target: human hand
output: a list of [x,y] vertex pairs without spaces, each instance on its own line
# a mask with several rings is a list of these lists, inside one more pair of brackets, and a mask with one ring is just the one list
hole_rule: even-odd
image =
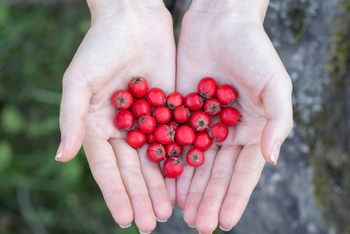
[[102,1],[88,1],[92,16],[92,25],[65,73],[63,80],[63,91],[60,116],[61,142],[56,157],[57,161],[65,162],[70,160],[77,154],[83,142],[84,149],[93,175],[102,192],[108,207],[114,219],[120,226],[127,227],[134,220],[141,232],[150,232],[156,227],[156,217],[160,220],[167,220],[172,215],[172,207],[175,203],[175,180],[168,179],[164,180],[159,165],[150,161],[146,156],[147,145],[135,150],[126,143],[126,133],[119,132],[114,125],[114,119],[117,112],[112,103],[112,96],[115,91],[127,88],[127,84],[133,76],[141,76],[146,77],[151,87],[158,87],[169,93],[175,90],[175,46],[171,16],[165,7],[163,1],[112,1],[108,0]]
[[220,222],[222,230],[229,230],[239,221],[247,205],[249,198],[259,179],[263,168],[266,161],[273,164],[277,162],[280,146],[291,131],[293,125],[291,95],[292,87],[290,78],[272,44],[264,31],[262,23],[266,12],[268,1],[219,1],[199,0],[193,2],[189,10],[184,16],[179,41],[177,57],[177,90],[184,95],[195,91],[200,79],[207,76],[213,77],[219,85],[230,84],[237,90],[238,99],[234,105],[240,112],[243,117],[241,122],[236,126],[229,127],[230,133],[227,140],[223,142],[221,147],[214,145],[206,151],[206,160],[200,168],[185,167],[183,173],[177,180],[177,204],[184,212],[184,221],[191,226],[195,226],[200,233],[212,233]]

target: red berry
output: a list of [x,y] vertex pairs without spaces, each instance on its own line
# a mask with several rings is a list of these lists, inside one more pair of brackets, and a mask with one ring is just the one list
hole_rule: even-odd
[[178,143],[183,146],[188,146],[192,144],[195,138],[195,133],[193,129],[185,125],[184,125],[180,127],[176,130],[175,136],[177,143]]
[[169,122],[171,120],[172,116],[171,112],[169,108],[165,106],[160,106],[153,110],[153,116],[158,124],[165,124]]
[[217,92],[217,97],[221,104],[222,103],[224,105],[228,105],[233,103],[236,99],[237,97],[237,93],[235,89],[232,86],[225,84],[218,87]]
[[201,79],[197,87],[197,90],[200,95],[204,98],[210,98],[214,96],[216,92],[217,87],[217,83],[216,82],[213,78],[209,77],[204,77],[206,78]]
[[190,116],[190,111],[185,107],[177,107],[173,112],[173,114],[175,122],[180,123],[178,124],[183,124],[187,122]]
[[119,112],[118,112],[115,118],[115,119],[114,123],[118,130],[122,131],[124,130],[128,131],[129,130],[134,126],[135,120],[135,119],[131,112],[127,110],[123,110]]
[[181,175],[183,170],[183,164],[180,158],[178,157],[176,158],[169,158],[165,160],[163,167],[163,172],[165,175],[166,176],[170,178],[175,178]]
[[156,106],[162,106],[164,103],[166,98],[166,94],[165,93],[162,89],[158,88],[152,88],[147,94],[147,100],[151,105]]
[[149,159],[154,162],[159,162],[166,158],[165,148],[161,144],[157,143],[150,144],[147,150],[147,153],[146,153]]
[[213,140],[217,142],[221,142],[225,140],[226,140],[229,131],[227,126],[222,123],[215,123],[210,129],[210,135]]
[[147,94],[149,86],[147,80],[144,78],[139,76],[137,77],[133,77],[129,83],[128,85],[128,89],[132,94],[135,98],[141,98],[145,96]]
[[191,111],[196,111],[201,109],[203,105],[203,100],[201,96],[198,93],[194,92],[195,93],[191,93],[185,96],[184,101],[185,104],[187,108]]
[[228,126],[233,126],[237,124],[241,116],[238,110],[232,107],[228,107],[223,109],[220,115],[220,118],[221,122]]
[[186,160],[188,164],[189,165],[193,167],[197,167],[201,166],[204,162],[205,161],[205,157],[203,151],[200,149],[197,148],[193,148],[189,150],[186,156]]
[[154,133],[154,134],[156,141],[160,143],[165,145],[170,143],[174,141],[174,139],[175,131],[171,128],[170,128],[166,125],[162,125],[158,127],[157,127]]
[[179,107],[183,105],[183,97],[181,93],[177,92],[172,92],[174,93],[169,94],[166,101],[168,107],[172,110],[173,110],[177,107]]
[[204,104],[204,112],[206,113],[210,116],[214,116],[218,115],[221,111],[222,110],[222,106],[220,102],[216,99],[215,98],[211,98],[207,100],[206,100]]
[[210,123],[210,118],[208,115],[201,111],[198,111],[193,113],[189,121],[190,126],[195,130],[199,131],[197,132],[202,132],[206,130],[209,127]]
[[181,156],[181,155],[183,151],[183,146],[180,145],[176,142],[171,142],[171,143],[166,145],[165,147],[166,155],[170,157],[176,157]]
[[147,115],[151,113],[151,107],[149,103],[146,100],[140,99],[134,102],[131,107],[131,111],[135,117],[137,119],[138,119],[143,116]]
[[206,150],[212,145],[213,141],[209,135],[208,132],[200,132],[196,134],[195,139],[193,143],[193,146],[200,149],[204,151]]
[[146,137],[145,133],[137,129],[138,130],[132,130],[127,133],[127,141],[129,145],[135,148],[138,148],[142,146],[146,143]]
[[157,142],[154,136],[154,135],[153,131],[152,133],[147,134],[147,139],[146,139],[148,144],[156,143]]
[[174,121],[169,121],[171,122],[167,123],[167,125],[170,129],[172,126],[172,128],[175,132],[179,126],[179,124]]
[[131,93],[127,90],[119,90],[113,94],[112,101],[116,108],[120,110],[125,110],[129,108],[133,103],[133,97]]
[[155,130],[157,125],[155,120],[152,116],[148,115],[144,116],[142,116],[138,121],[138,125],[141,131],[145,133],[151,133]]

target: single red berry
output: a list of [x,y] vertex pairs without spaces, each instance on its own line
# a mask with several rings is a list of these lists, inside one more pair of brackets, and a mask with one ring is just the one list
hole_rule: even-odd
[[137,77],[133,77],[129,83],[128,85],[128,89],[132,94],[135,98],[141,98],[145,96],[147,94],[149,87],[147,80],[144,78],[139,76]]
[[194,92],[185,96],[184,101],[185,104],[187,108],[191,111],[197,111],[201,109],[203,105],[203,99],[198,93]]
[[135,148],[138,148],[142,146],[146,143],[146,137],[145,133],[137,129],[138,130],[132,130],[127,133],[127,141],[129,145]]
[[182,146],[176,142],[174,141],[175,142],[171,142],[171,143],[166,145],[165,147],[166,155],[170,157],[176,157],[181,156],[181,155],[183,151],[183,146]]
[[126,131],[130,130],[134,125],[135,121],[134,117],[130,111],[126,110],[121,110],[123,111],[118,112],[115,118],[115,119],[114,123],[118,130],[123,131],[125,130]]
[[235,89],[232,86],[225,84],[218,87],[217,92],[217,97],[221,104],[222,103],[224,105],[228,105],[233,103],[236,99],[237,97],[237,93]]
[[193,148],[189,150],[186,156],[186,160],[188,164],[189,165],[193,167],[198,167],[202,165],[204,163],[205,159],[205,158],[204,154],[202,150],[198,148]]
[[133,97],[131,93],[127,90],[119,90],[113,94],[112,101],[116,108],[120,110],[125,110],[129,108],[133,103]]
[[187,122],[189,120],[190,116],[190,111],[185,107],[177,107],[173,112],[173,114],[175,122],[180,123],[178,124],[183,124]]
[[204,151],[208,149],[212,144],[213,143],[213,139],[209,136],[208,132],[200,132],[196,134],[195,139],[193,143],[193,146],[200,149]]
[[173,110],[177,107],[179,107],[183,105],[183,97],[181,93],[177,92],[172,92],[174,93],[169,94],[166,100],[166,103],[168,107],[172,110]]
[[172,118],[172,114],[169,108],[165,106],[160,106],[153,110],[153,116],[158,124],[164,124],[168,123],[171,119]]
[[222,110],[222,106],[220,102],[216,99],[215,98],[211,98],[207,100],[206,100],[204,104],[204,112],[206,113],[210,116],[214,116],[218,115],[221,111]]
[[151,107],[149,103],[146,100],[140,99],[134,102],[131,107],[131,111],[135,117],[137,119],[138,119],[143,116],[147,115],[151,113]]
[[171,122],[167,123],[167,125],[170,129],[172,126],[172,128],[175,132],[179,126],[179,124],[174,121],[169,121]]
[[149,146],[146,153],[148,158],[152,161],[155,162],[159,162],[166,158],[166,153],[165,149],[162,144],[156,143],[154,143],[150,145]]
[[188,146],[192,144],[195,138],[195,133],[193,129],[185,125],[184,125],[180,127],[176,130],[175,136],[177,143],[178,143],[183,146]]
[[156,141],[160,143],[165,145],[170,143],[174,141],[175,132],[170,126],[170,128],[166,125],[162,125],[158,127],[157,127],[154,133],[154,134]]
[[210,128],[210,132],[209,133],[212,139],[217,142],[223,142],[227,138],[229,131],[227,126],[222,123],[216,123]]
[[198,112],[194,112],[190,118],[189,123],[190,125],[193,129],[199,131],[197,132],[202,132],[206,130],[209,126],[211,121],[210,122],[210,117],[205,113],[201,111],[196,111]]
[[198,82],[197,90],[200,95],[205,99],[213,97],[215,95],[217,87],[217,83],[216,82],[213,78],[209,77],[204,77],[206,78],[201,79],[199,83]]
[[166,176],[170,178],[175,178],[181,175],[183,170],[183,164],[179,156],[175,158],[167,158],[164,163],[163,166],[163,172],[165,175]]
[[223,109],[220,115],[220,118],[221,122],[228,126],[233,126],[237,124],[240,119],[240,114],[238,110],[232,107],[227,107]]
[[147,101],[152,105],[157,107],[158,106],[162,106],[164,103],[166,98],[166,94],[162,89],[158,88],[151,88],[147,94]]
[[157,126],[157,124],[155,120],[152,116],[148,115],[144,116],[143,116],[138,119],[138,125],[140,130],[145,133],[153,133]]
[[156,143],[157,142],[154,136],[154,132],[147,134],[147,138],[146,139],[148,144]]

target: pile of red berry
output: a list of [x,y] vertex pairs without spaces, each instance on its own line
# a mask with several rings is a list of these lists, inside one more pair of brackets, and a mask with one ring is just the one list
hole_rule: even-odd
[[[128,83],[128,90],[119,90],[113,94],[113,103],[119,111],[115,118],[115,125],[119,131],[128,131],[127,136],[127,140],[128,144],[135,148],[139,148],[147,142],[149,146],[147,150],[147,157],[154,162],[159,162],[166,158],[163,167],[163,171],[165,175],[171,178],[176,178],[183,172],[183,164],[180,157],[183,151],[183,146],[194,146],[187,152],[186,159],[189,166],[198,167],[204,163],[205,157],[203,152],[211,146],[213,142],[217,143],[222,142],[227,138],[229,130],[227,126],[233,126],[237,124],[240,118],[240,114],[237,109],[230,106],[237,99],[237,94],[234,88],[229,85],[225,84],[218,87],[216,82],[213,78],[207,77],[202,79],[197,86],[198,92],[191,93],[184,97],[178,92],[173,92],[166,97],[166,93],[162,90],[158,88],[149,89],[148,81],[142,77],[135,77]],[[221,122],[215,124],[210,127],[211,120],[210,116],[220,115]],[[134,128],[135,118],[138,123],[138,128]]]

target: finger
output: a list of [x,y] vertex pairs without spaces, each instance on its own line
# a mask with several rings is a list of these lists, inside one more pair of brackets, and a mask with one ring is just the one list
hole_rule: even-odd
[[192,180],[184,211],[184,220],[188,225],[192,226],[196,226],[197,213],[205,191],[211,176],[214,162],[215,158],[217,154],[217,148],[212,147],[205,151],[205,160],[202,166],[195,168],[195,172]]
[[243,213],[247,205],[249,199],[254,189],[258,182],[262,172],[264,165],[265,161],[262,156],[259,144],[252,144],[243,148],[236,163],[233,174],[227,194],[222,204],[219,216],[219,221],[222,228],[228,230],[237,224]]
[[73,159],[80,149],[84,139],[85,133],[85,121],[88,110],[91,94],[89,86],[83,75],[72,68],[68,68],[63,79],[63,87],[61,104],[60,115],[61,142],[58,148],[55,159],[58,161],[65,162]]
[[228,147],[222,147],[218,153],[216,157],[211,177],[202,200],[199,207],[196,222],[196,226],[197,230],[201,233],[209,233],[213,232],[216,228],[218,224],[219,214],[223,201],[225,197],[230,184],[234,169],[235,164],[242,147],[238,146],[230,146]]
[[146,183],[141,172],[140,165],[139,157],[137,151],[130,146],[128,144],[125,140],[119,139],[111,139],[110,142],[112,146],[117,159],[117,161],[123,182],[132,205],[135,223],[141,232],[149,232],[153,231],[156,225],[156,221],[155,216],[153,209],[151,200],[147,188]]
[[128,226],[133,222],[133,213],[130,201],[125,189],[118,167],[116,159],[112,148],[108,141],[97,136],[86,136],[84,140],[84,148],[91,170],[93,176],[100,188],[107,205],[115,221],[123,227]]
[[292,130],[293,126],[292,100],[291,99],[292,85],[288,73],[282,68],[275,73],[261,94],[264,106],[265,114],[267,121],[262,133],[261,142],[261,151],[266,161],[272,164],[276,164],[279,156],[280,148],[282,144]]
[[156,217],[160,221],[166,221],[171,216],[172,212],[172,207],[165,184],[161,170],[159,164],[151,161],[146,155],[148,145],[145,145],[138,150],[141,166],[142,174],[146,183]]

